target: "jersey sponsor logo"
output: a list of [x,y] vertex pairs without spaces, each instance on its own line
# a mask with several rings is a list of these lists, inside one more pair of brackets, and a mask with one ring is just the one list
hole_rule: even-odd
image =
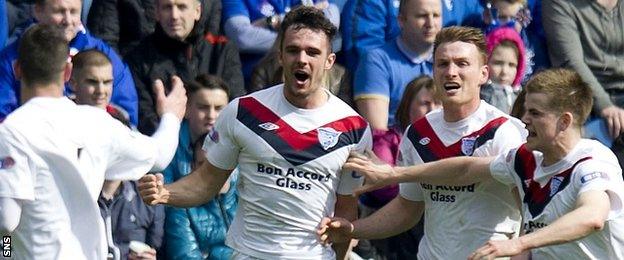
[[300,190],[311,190],[312,186],[312,182],[328,182],[331,176],[329,175],[317,174],[319,173],[305,171],[290,167],[285,169],[264,164],[258,163],[256,172],[278,177],[275,181],[275,185],[279,187]]
[[274,130],[279,129],[279,126],[270,122],[268,122],[258,125],[259,127],[268,131],[270,131]]
[[8,169],[12,168],[15,164],[15,162],[13,158],[9,156],[5,157],[0,159],[0,169]]
[[478,134],[477,136],[467,137],[461,139],[461,150],[463,154],[469,156],[473,154],[476,141],[478,137]]
[[211,140],[215,143],[218,143],[219,141],[219,134],[217,130],[213,128],[214,129],[211,129],[208,135],[210,139]]
[[329,127],[322,127],[317,129],[319,142],[323,148],[324,150],[328,150],[329,148],[333,147],[338,143],[341,132],[339,132]]
[[429,144],[430,140],[430,138],[426,137],[423,138],[419,140],[419,144],[424,145],[425,145]]
[[525,234],[531,233],[538,229],[540,229],[545,227],[549,224],[537,221],[532,221],[530,220],[525,223],[524,224],[524,230]]
[[448,192],[465,192],[474,193],[476,184],[467,185],[463,186],[455,186],[435,185],[424,183],[420,183],[421,187],[426,190],[430,190],[429,195],[431,201],[448,203],[452,203],[456,201],[456,197],[457,193],[448,194]]
[[580,180],[582,184],[583,184],[595,179],[604,179],[608,181],[610,179],[608,175],[606,173],[602,172],[594,172],[582,176]]

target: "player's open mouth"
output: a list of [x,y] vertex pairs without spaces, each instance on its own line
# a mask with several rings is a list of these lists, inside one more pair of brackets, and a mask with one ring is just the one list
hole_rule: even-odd
[[460,85],[458,83],[452,82],[448,82],[450,83],[445,83],[444,85],[444,89],[447,91],[456,90],[460,88]]
[[308,73],[304,71],[300,70],[298,70],[294,72],[294,75],[298,82],[296,83],[302,84],[306,82],[310,77]]

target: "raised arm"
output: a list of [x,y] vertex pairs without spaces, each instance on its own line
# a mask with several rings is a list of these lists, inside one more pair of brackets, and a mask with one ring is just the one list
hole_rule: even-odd
[[367,152],[367,156],[360,154],[352,153],[343,168],[361,173],[366,177],[366,182],[362,187],[355,191],[356,195],[380,188],[392,184],[407,182],[423,182],[442,185],[465,185],[492,179],[489,166],[494,157],[455,157],[437,161],[406,167],[392,167],[382,162],[371,152]]
[[566,243],[585,237],[595,232],[603,229],[606,220],[611,206],[609,196],[605,191],[594,190],[582,193],[578,198],[576,208],[572,211],[562,216],[551,224],[532,233],[511,240],[499,241],[490,241],[484,246],[480,248],[471,255],[469,259],[492,259],[496,257],[516,255],[528,250],[541,247]]

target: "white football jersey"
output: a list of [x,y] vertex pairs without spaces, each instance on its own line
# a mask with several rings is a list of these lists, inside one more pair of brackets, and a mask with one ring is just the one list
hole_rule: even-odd
[[98,108],[87,106],[78,106],[65,97],[59,98],[36,97],[32,99],[10,114],[0,126],[0,197],[22,200],[22,211],[20,223],[13,234],[13,257],[17,259],[102,259],[106,258],[107,248],[102,220],[96,201],[99,195],[104,179],[138,179],[152,168],[158,150],[148,137],[131,131],[103,110]]
[[624,188],[620,166],[614,154],[606,147],[594,140],[582,139],[569,154],[555,164],[546,167],[541,166],[543,158],[540,152],[527,150],[524,145],[512,150],[506,155],[500,155],[490,166],[493,177],[505,184],[518,187],[523,201],[523,226],[525,233],[531,233],[550,224],[564,215],[575,209],[577,199],[581,193],[592,190],[607,191],[611,204],[611,209],[603,230],[595,232],[588,236],[569,243],[533,249],[532,254],[533,259],[624,259],[624,216],[622,212],[622,203]]
[[[424,183],[401,183],[399,192],[403,198],[413,201],[422,201],[425,205],[425,218],[424,235],[420,243],[418,253],[419,259],[466,259],[468,255],[491,239],[506,239],[517,236],[520,226],[520,213],[511,189],[492,181],[461,186],[435,185]],[[397,160],[399,165],[410,166],[457,156],[477,156],[484,157],[498,155],[521,144],[527,135],[522,123],[481,100],[478,109],[470,116],[457,122],[445,122],[442,110],[433,111],[414,123],[406,130],[400,145],[400,153]]]
[[222,111],[213,130],[205,140],[204,146],[208,160],[214,165],[222,169],[239,168],[239,204],[236,216],[229,231],[226,244],[243,254],[262,259],[335,259],[333,250],[320,244],[315,232],[322,217],[333,216],[337,193],[347,195],[363,181],[362,177],[350,172],[340,172],[351,151],[363,151],[371,148],[372,138],[367,122],[341,100],[327,92],[329,100],[317,109],[300,109],[289,103],[283,95],[283,84],[234,100]]

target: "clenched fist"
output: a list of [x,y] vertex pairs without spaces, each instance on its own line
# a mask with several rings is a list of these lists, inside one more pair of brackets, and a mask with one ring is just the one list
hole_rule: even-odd
[[155,174],[148,174],[139,179],[138,186],[139,192],[144,202],[149,205],[163,204],[167,203],[169,196],[169,192],[164,186],[164,176],[160,173]]

